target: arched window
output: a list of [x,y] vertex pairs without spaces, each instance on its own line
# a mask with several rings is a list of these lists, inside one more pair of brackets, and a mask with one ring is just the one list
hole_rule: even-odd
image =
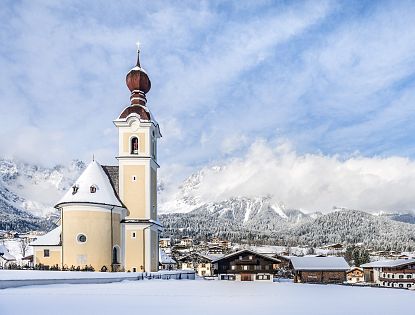
[[138,154],[138,139],[137,137],[133,137],[132,139],[131,137],[131,152],[129,153],[134,154]]
[[118,254],[118,250],[117,246],[115,246],[113,247],[112,258],[112,264],[119,264]]
[[96,193],[97,189],[97,186],[93,185],[91,185],[90,188],[90,193]]

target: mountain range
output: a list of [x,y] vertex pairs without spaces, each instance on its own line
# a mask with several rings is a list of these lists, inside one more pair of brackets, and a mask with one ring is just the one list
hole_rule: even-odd
[[[164,226],[163,236],[171,236],[175,238],[190,236],[200,240],[218,237],[241,243],[288,245],[303,245],[318,246],[335,242],[356,243],[364,243],[371,248],[384,249],[415,250],[415,216],[413,212],[401,213],[382,212],[371,214],[364,211],[334,208],[331,212],[324,214],[320,212],[306,213],[300,210],[288,208],[281,202],[275,202],[274,196],[262,196],[254,197],[238,196],[221,200],[211,201],[203,200],[198,192],[198,188],[204,179],[204,168],[188,177],[174,193],[170,193],[161,182],[158,188],[161,201],[159,205],[160,219]],[[0,160],[0,230],[14,230],[20,232],[35,230],[47,231],[55,226],[58,215],[53,205],[73,183],[85,167],[85,162],[76,160],[65,166],[61,165],[47,168],[11,160]],[[214,171],[221,172],[221,167],[213,167]]]

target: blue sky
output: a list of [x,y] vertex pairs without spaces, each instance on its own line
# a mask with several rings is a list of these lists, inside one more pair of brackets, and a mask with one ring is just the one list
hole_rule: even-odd
[[356,156],[385,160],[391,157],[415,158],[415,106],[415,6],[409,1],[178,1],[3,1],[0,5],[0,70],[0,155],[46,164],[64,163],[74,158],[89,160],[93,153],[101,163],[115,164],[116,129],[111,122],[129,102],[129,92],[125,84],[125,75],[136,61],[135,43],[138,39],[142,43],[141,63],[152,79],[152,90],[147,94],[148,105],[160,123],[163,137],[159,145],[159,160],[166,173],[175,173],[182,177],[201,167],[247,158],[258,142],[273,149],[287,144],[297,156],[316,155],[345,161]]

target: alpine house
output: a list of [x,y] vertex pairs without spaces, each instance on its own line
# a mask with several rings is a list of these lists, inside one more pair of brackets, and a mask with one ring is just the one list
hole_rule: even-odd
[[147,106],[146,95],[151,87],[150,79],[140,64],[138,48],[137,64],[127,74],[126,83],[131,93],[129,104],[113,122],[118,129],[119,138],[118,155],[118,166],[102,166],[96,160],[90,163],[72,187],[55,206],[60,212],[61,218],[59,227],[38,239],[31,244],[34,248],[34,263],[49,266],[57,266],[61,268],[83,268],[92,266],[96,272],[101,270],[157,271],[159,263],[158,240],[161,227],[157,215],[157,170],[159,166],[157,162],[157,139],[161,137],[159,126]]

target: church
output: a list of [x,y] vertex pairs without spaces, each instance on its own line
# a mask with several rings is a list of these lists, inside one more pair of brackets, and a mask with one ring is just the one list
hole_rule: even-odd
[[144,272],[157,271],[159,263],[159,233],[162,228],[157,216],[157,170],[159,166],[157,162],[157,141],[161,136],[159,126],[147,106],[146,94],[151,89],[151,82],[147,73],[141,66],[139,56],[139,48],[136,66],[129,71],[126,77],[126,84],[131,92],[130,103],[113,122],[118,130],[118,166],[104,166],[95,161],[91,162],[73,185],[55,206],[60,212],[59,226],[32,243],[34,254],[33,258],[34,264],[64,269],[81,269],[92,266],[95,271],[119,271]]

